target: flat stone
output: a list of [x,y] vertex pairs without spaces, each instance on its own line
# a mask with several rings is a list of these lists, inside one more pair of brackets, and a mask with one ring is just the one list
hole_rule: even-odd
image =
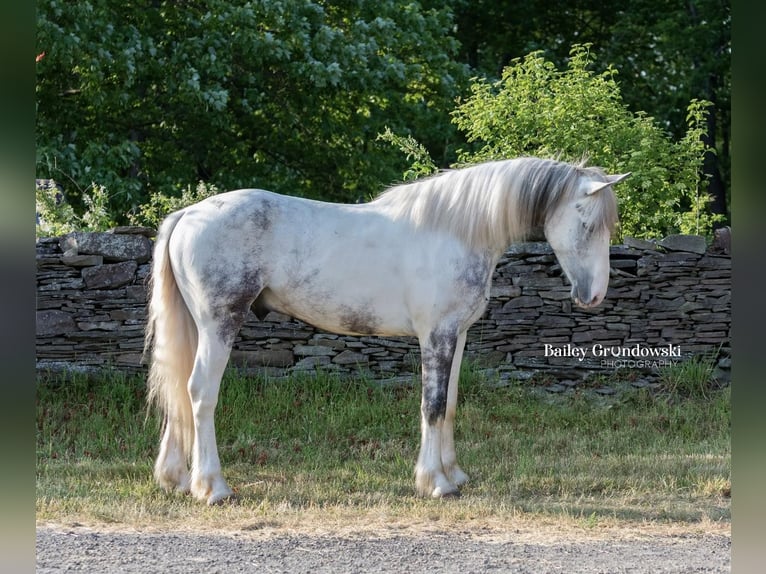
[[706,309],[703,305],[699,303],[691,301],[686,301],[679,307],[679,311],[683,313],[687,313],[691,312]]
[[99,265],[101,266],[83,268],[82,274],[83,278],[88,289],[102,289],[107,288],[112,289],[134,282],[137,265],[136,261],[125,261],[120,263]]
[[125,287],[125,292],[127,297],[135,301],[147,301],[147,296],[146,287],[143,285],[129,285]]
[[529,275],[522,275],[513,278],[514,284],[520,287],[542,288],[546,289],[559,287],[563,285],[563,281],[561,277],[550,277],[539,274],[531,274]]
[[719,312],[706,312],[697,312],[690,315],[691,319],[697,322],[708,323],[726,323],[730,321],[730,314]]
[[506,251],[507,255],[518,257],[529,256],[549,255],[553,254],[553,250],[547,242],[521,242],[513,245]]
[[81,267],[94,266],[103,264],[103,256],[99,255],[79,255],[75,254],[67,255],[66,254],[61,257],[61,263],[73,267]]
[[368,363],[369,359],[367,355],[359,353],[346,349],[333,358],[331,362],[341,365],[353,365],[357,364]]
[[614,245],[610,246],[609,253],[611,258],[628,258],[637,259],[644,255],[641,250],[640,250],[623,245]]
[[297,371],[310,370],[316,369],[318,367],[325,367],[331,364],[330,362],[330,358],[326,356],[309,356],[300,360],[293,366],[293,370]]
[[657,310],[660,309],[665,310],[680,309],[682,305],[686,302],[683,296],[680,295],[672,299],[654,298],[649,300],[646,304],[647,309]]
[[295,355],[304,357],[311,356],[331,356],[337,354],[336,350],[326,346],[316,345],[297,345],[292,349]]
[[410,341],[393,338],[375,337],[364,337],[360,340],[364,342],[382,347],[396,349],[406,349],[417,348],[417,342],[414,338]]
[[540,315],[535,321],[535,325],[543,327],[573,327],[575,324],[574,320],[569,316],[548,314],[549,315]]
[[284,349],[266,349],[262,350],[249,351],[241,350],[233,350],[231,353],[231,360],[234,365],[241,367],[266,366],[269,367],[287,367],[292,365],[294,361],[294,356],[291,350]]
[[491,288],[491,292],[490,294],[491,298],[498,298],[496,297],[507,298],[516,297],[521,295],[521,288],[517,286],[510,285],[494,286],[494,284]]
[[521,296],[510,299],[503,307],[503,311],[516,308],[526,308],[539,307],[543,306],[543,302],[541,298],[537,296]]
[[731,253],[731,227],[725,227],[714,230],[714,238],[711,247],[711,251],[718,253],[729,254]]
[[36,312],[36,332],[37,336],[47,336],[62,335],[77,330],[75,321],[71,314],[58,310],[44,310]]
[[512,369],[510,370],[503,370],[500,374],[501,380],[512,381],[514,380],[519,381],[526,381],[530,380],[537,374],[535,371],[523,370]]
[[570,299],[571,295],[571,288],[567,287],[563,287],[559,289],[549,290],[542,290],[537,293],[544,299],[549,299],[558,301]]
[[635,259],[610,259],[610,266],[615,269],[635,269],[637,266]]
[[719,367],[717,367],[713,370],[712,377],[720,383],[725,383],[727,384],[731,382],[731,374],[730,370],[726,369],[722,369]]
[[108,233],[126,235],[142,235],[150,238],[155,237],[157,233],[156,229],[150,227],[140,226],[117,226],[108,231]]
[[101,232],[72,232],[60,238],[60,247],[66,255],[82,254],[101,255],[108,261],[133,261],[139,263],[147,262],[151,258],[152,246],[150,239],[142,235],[130,235]]
[[345,341],[338,339],[334,339],[326,338],[323,334],[319,334],[322,336],[316,336],[311,339],[310,345],[332,349],[337,351],[345,348]]
[[623,244],[627,247],[640,250],[647,251],[655,251],[657,247],[656,243],[652,241],[630,237],[624,237]]
[[673,251],[679,251],[690,252],[700,254],[704,254],[707,249],[707,244],[706,240],[703,236],[695,235],[683,235],[677,234],[667,236],[659,242],[659,245],[666,249]]
[[133,320],[138,321],[146,321],[146,311],[143,307],[139,308],[131,308],[125,307],[120,309],[116,309],[109,312],[109,315],[112,320],[121,321],[129,321]]
[[714,256],[706,255],[699,260],[698,266],[702,269],[711,269],[720,270],[722,269],[731,270],[731,257]]

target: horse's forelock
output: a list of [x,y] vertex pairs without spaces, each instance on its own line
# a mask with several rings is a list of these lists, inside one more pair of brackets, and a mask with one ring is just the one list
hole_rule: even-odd
[[[545,223],[546,218],[557,209],[562,202],[576,193],[582,178],[586,178],[607,182],[604,171],[597,167],[586,167],[583,162],[572,164],[551,160],[532,158],[522,158],[521,163],[517,204],[520,222],[529,221],[534,228],[541,228]],[[593,209],[589,211],[590,224],[595,227],[603,227],[613,232],[618,222],[618,216],[616,196],[609,186],[594,196]]]
[[563,199],[573,192],[578,178],[578,166],[552,160],[532,158],[520,158],[518,163],[516,202],[519,224],[523,226],[527,224],[530,228],[538,228],[543,226],[548,215],[553,212]]

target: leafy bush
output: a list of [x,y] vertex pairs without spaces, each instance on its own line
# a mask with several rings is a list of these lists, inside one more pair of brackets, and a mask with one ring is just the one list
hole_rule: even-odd
[[219,193],[219,189],[215,186],[200,181],[195,188],[188,186],[184,189],[179,197],[155,193],[151,195],[148,202],[139,206],[137,212],[127,216],[133,225],[142,225],[157,228],[166,215],[187,206]]
[[504,70],[501,80],[495,83],[479,80],[472,85],[470,97],[459,105],[453,113],[454,122],[476,146],[476,151],[464,151],[458,156],[461,163],[474,163],[491,159],[524,155],[556,156],[571,161],[587,158],[590,164],[603,166],[610,173],[632,172],[632,177],[614,188],[620,200],[621,233],[638,237],[662,236],[674,232],[710,234],[715,218],[705,211],[709,198],[699,189],[703,156],[707,149],[701,138],[704,133],[707,102],[693,100],[689,105],[687,117],[688,131],[682,140],[674,143],[650,116],[631,113],[622,102],[615,70],[610,67],[599,75],[588,69],[593,60],[587,45],[574,45],[567,69],[561,72],[538,51],[516,60]]
[[[36,190],[36,204],[37,218],[36,233],[37,237],[56,237],[75,231],[104,231],[117,225],[110,215],[109,194],[104,186],[93,184],[80,194],[86,210],[79,216],[65,199],[60,187],[52,180],[38,180]],[[180,196],[171,196],[158,193],[152,194],[147,202],[139,206],[134,212],[126,215],[130,224],[147,226],[157,228],[166,215],[181,208],[191,205],[220,192],[216,186],[200,182],[195,187],[189,186],[183,189]]]
[[[597,75],[588,69],[594,60],[587,45],[574,45],[566,71],[560,71],[538,51],[513,61],[497,83],[475,78],[468,96],[453,112],[453,121],[473,146],[458,153],[458,165],[527,155],[553,157],[569,161],[587,160],[590,165],[598,165],[611,173],[632,172],[632,176],[615,188],[620,202],[621,234],[645,238],[658,237],[677,232],[710,235],[712,224],[720,218],[707,212],[709,197],[702,189],[701,173],[703,157],[708,149],[703,142],[708,102],[696,100],[690,102],[687,116],[688,130],[684,138],[675,143],[647,114],[630,112],[622,101],[615,71],[612,67]],[[412,143],[388,139],[411,156]],[[413,170],[425,164],[422,156],[416,156]]]
[[79,216],[73,208],[65,199],[60,187],[52,180],[38,180],[36,187],[36,210],[37,214],[36,231],[36,237],[56,237],[76,230],[91,231],[101,231],[117,225],[110,215],[109,206],[109,193],[104,186],[93,183],[85,190],[80,193],[86,210]]
[[385,141],[396,147],[401,151],[406,154],[406,158],[410,163],[410,167],[403,173],[403,179],[407,181],[432,174],[438,169],[425,147],[411,136],[400,136],[392,132],[390,128],[386,127],[384,132],[378,135],[377,140]]

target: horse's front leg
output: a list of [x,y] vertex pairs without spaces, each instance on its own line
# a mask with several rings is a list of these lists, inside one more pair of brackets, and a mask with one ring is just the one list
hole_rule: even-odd
[[428,336],[420,341],[422,360],[421,440],[420,451],[415,471],[417,492],[422,496],[428,496],[436,498],[459,495],[458,487],[447,478],[442,459],[443,436],[448,400],[450,375],[459,337],[454,329],[433,330]]
[[443,468],[448,480],[459,488],[468,481],[468,477],[457,464],[454,440],[454,425],[458,393],[458,385],[462,358],[466,340],[467,332],[463,330],[458,337],[450,371],[445,415],[441,437],[441,456]]

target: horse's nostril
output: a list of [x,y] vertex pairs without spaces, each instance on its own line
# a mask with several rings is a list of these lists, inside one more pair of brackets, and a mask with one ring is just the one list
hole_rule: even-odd
[[601,297],[597,294],[591,297],[589,293],[586,297],[581,297],[579,293],[575,290],[573,290],[572,295],[572,299],[574,303],[578,306],[582,308],[589,308],[597,306],[601,301]]

